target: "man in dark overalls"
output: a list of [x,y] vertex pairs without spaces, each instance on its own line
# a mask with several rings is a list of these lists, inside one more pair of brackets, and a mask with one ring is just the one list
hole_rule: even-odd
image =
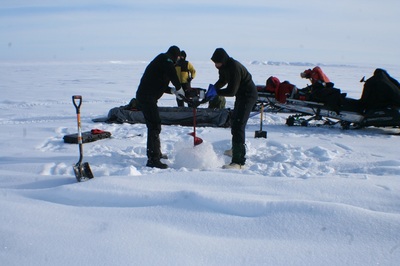
[[[254,106],[258,98],[257,90],[251,75],[243,65],[228,55],[226,51],[222,48],[217,48],[210,59],[215,63],[215,67],[219,70],[219,79],[214,85],[219,96],[235,96],[234,110],[233,110],[231,131],[232,137],[232,160],[230,164],[222,166],[226,169],[241,169],[244,167],[246,159],[245,134],[245,129],[250,113]],[[226,85],[226,88],[222,88]]]
[[[180,54],[180,49],[176,46],[171,46],[166,53],[161,53],[152,60],[146,68],[141,80],[136,94],[136,98],[138,103],[138,107],[143,113],[146,122],[147,130],[147,154],[148,160],[146,166],[164,169],[168,168],[168,165],[161,162],[160,159],[164,156],[161,152],[160,141],[159,135],[161,131],[161,121],[158,109],[157,102],[165,92],[172,92],[180,99],[185,96],[175,69],[175,64]],[[169,88],[168,86],[171,81],[175,88]]]

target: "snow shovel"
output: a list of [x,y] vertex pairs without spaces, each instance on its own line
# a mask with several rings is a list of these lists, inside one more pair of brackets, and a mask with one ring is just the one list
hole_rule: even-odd
[[261,104],[260,122],[260,129],[259,131],[255,131],[255,138],[267,138],[267,132],[262,130],[263,124],[263,112],[264,106],[265,105]]
[[[83,155],[83,150],[82,133],[81,128],[80,111],[80,107],[82,103],[82,96],[78,95],[73,95],[72,98],[73,103],[76,109],[77,118],[78,134],[78,139],[79,151],[80,155],[79,160],[74,167],[73,167],[76,178],[78,182],[85,181],[93,178],[94,177],[91,170],[88,162],[86,162],[82,163]],[[78,104],[77,104],[76,100],[79,100]]]
[[193,123],[194,131],[191,133],[188,134],[194,137],[194,146],[196,146],[202,143],[203,141],[202,139],[196,136],[196,123],[197,107],[195,103],[193,106]]

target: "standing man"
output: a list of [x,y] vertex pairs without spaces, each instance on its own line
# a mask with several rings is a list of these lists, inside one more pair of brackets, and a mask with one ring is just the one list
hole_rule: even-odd
[[[232,159],[230,164],[222,166],[225,169],[240,169],[244,167],[246,159],[245,134],[245,128],[251,111],[257,101],[258,95],[256,87],[248,70],[240,63],[228,55],[226,51],[222,48],[217,48],[211,58],[219,72],[219,79],[214,85],[219,96],[235,96],[234,110],[233,110],[231,131],[232,137]],[[226,88],[222,89],[226,84]]]
[[[190,62],[186,60],[187,55],[185,51],[182,50],[179,58],[176,64],[176,71],[182,87],[186,94],[188,94],[191,89],[191,83],[190,85],[191,80],[195,78],[196,74],[196,71],[194,67]],[[177,98],[177,104],[180,108],[184,106],[184,101]]]
[[143,113],[146,122],[147,130],[147,154],[148,160],[146,166],[164,169],[168,168],[168,165],[161,162],[162,155],[159,135],[161,131],[161,121],[157,104],[158,100],[164,93],[170,90],[168,86],[171,81],[175,88],[171,88],[171,92],[175,94],[177,98],[182,98],[184,93],[175,69],[175,63],[180,55],[180,49],[176,46],[171,46],[166,53],[161,53],[152,60],[146,68],[141,80],[136,94],[136,98],[138,102],[138,107]]

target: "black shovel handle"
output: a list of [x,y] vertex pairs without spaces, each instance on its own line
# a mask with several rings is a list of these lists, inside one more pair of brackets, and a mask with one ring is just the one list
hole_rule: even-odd
[[[80,95],[73,95],[72,98],[73,103],[76,109],[76,113],[79,114],[80,114],[80,107],[82,103],[82,96]],[[79,100],[79,102],[78,103],[75,101]]]

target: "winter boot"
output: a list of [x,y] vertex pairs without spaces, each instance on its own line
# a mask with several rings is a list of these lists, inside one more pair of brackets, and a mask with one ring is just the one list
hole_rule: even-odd
[[232,143],[232,159],[231,163],[239,164],[240,165],[244,165],[246,160],[245,156],[246,154],[246,148],[244,143]]
[[246,158],[245,159],[246,150],[245,145],[241,143],[232,143],[232,159],[230,164],[229,165],[225,165],[224,164],[223,169],[243,169],[245,164]]
[[168,155],[161,153],[159,133],[157,130],[152,130],[148,132],[147,145],[147,157],[149,158],[148,163],[148,164],[152,165],[153,164],[157,164],[157,161],[160,161],[160,159],[168,159]]
[[149,159],[147,162],[146,166],[149,167],[153,168],[166,169],[168,168],[168,165],[163,163],[158,159]]
[[224,155],[231,157],[232,157],[232,148],[228,150],[226,150],[224,151]]
[[242,165],[234,163],[230,163],[230,164],[225,165],[221,168],[226,169],[244,169],[246,168],[245,165]]

